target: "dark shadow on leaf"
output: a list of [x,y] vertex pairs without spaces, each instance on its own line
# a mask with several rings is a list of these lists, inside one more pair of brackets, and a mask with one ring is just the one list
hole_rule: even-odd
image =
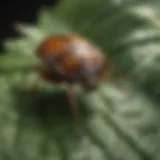
[[[47,91],[38,89],[33,97],[31,97],[29,93],[30,93],[29,90],[25,89],[21,89],[15,86],[12,88],[12,92],[14,96],[14,105],[18,113],[19,117],[20,117],[18,126],[19,130],[23,130],[23,128],[34,129],[40,128],[40,129],[44,128],[43,130],[48,132],[49,131],[53,135],[57,137],[64,137],[71,134],[73,131],[73,134],[76,133],[75,124],[66,94],[65,90],[61,91]],[[88,112],[82,104],[78,103],[79,104],[79,111],[82,121],[85,122],[85,120],[90,117],[89,116]],[[79,102],[78,98],[76,102]],[[19,137],[19,134],[18,133],[17,137]]]
[[[82,125],[82,130],[76,127],[73,118],[68,101],[65,90],[57,91],[49,91],[37,89],[35,94],[32,98],[29,93],[30,93],[28,89],[23,89],[14,85],[12,88],[12,93],[14,100],[14,106],[18,114],[19,118],[17,122],[17,129],[15,137],[14,144],[13,148],[15,148],[14,152],[21,155],[21,144],[23,144],[23,136],[27,137],[27,133],[33,134],[34,139],[34,135],[38,133],[39,136],[43,135],[41,141],[40,149],[40,153],[41,157],[46,158],[47,155],[50,149],[50,145],[55,144],[60,154],[63,152],[62,159],[69,160],[68,149],[68,143],[72,142],[77,146],[81,145],[83,138],[87,137],[85,130],[85,122],[90,116],[90,114],[83,105],[83,103],[79,103],[81,101],[77,99],[79,105],[79,111],[83,122]],[[24,155],[23,157],[28,156],[29,155]],[[31,140],[32,142],[32,135]]]

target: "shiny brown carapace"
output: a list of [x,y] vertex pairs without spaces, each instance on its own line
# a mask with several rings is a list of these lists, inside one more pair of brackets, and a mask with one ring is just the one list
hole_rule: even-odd
[[74,84],[79,84],[83,88],[88,91],[95,89],[103,77],[105,70],[107,66],[106,60],[103,53],[93,42],[86,40],[86,39],[76,35],[53,35],[44,40],[38,47],[36,51],[36,55],[40,58],[41,62],[38,72],[39,72],[41,78],[46,81],[53,83],[68,83],[68,90],[67,95],[69,99],[71,108],[74,116],[78,124],[79,122],[78,113],[76,101],[75,99],[74,88],[73,89]]
[[62,82],[66,82],[69,84],[77,84],[81,85],[84,89],[88,89],[87,90],[96,88],[100,80],[104,70],[105,64],[105,59],[104,55],[101,50],[92,43],[78,36],[70,35],[56,35],[58,36],[53,36],[48,38],[42,42],[38,48],[36,53],[38,57],[42,60],[41,75],[44,79],[49,81],[61,83]]

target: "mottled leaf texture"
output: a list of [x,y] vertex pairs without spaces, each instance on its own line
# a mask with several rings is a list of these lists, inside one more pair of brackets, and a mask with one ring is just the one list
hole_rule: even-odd
[[[0,58],[1,61],[0,66],[0,159],[3,160],[104,160],[159,160],[160,157],[160,98],[160,24],[158,2],[153,1],[105,0],[62,0],[54,9],[52,6],[44,8],[39,12],[36,25],[17,24],[17,30],[21,32],[22,36],[18,38],[11,38],[4,42],[5,52]],[[114,81],[105,81],[99,84],[98,89],[90,93],[85,92],[76,88],[76,93],[78,105],[83,122],[83,128],[80,130],[75,127],[69,104],[66,95],[66,85],[48,84],[42,81],[38,84],[36,92],[32,97],[29,93],[30,89],[38,77],[37,73],[32,72],[28,72],[24,69],[39,62],[34,53],[37,46],[43,38],[51,34],[59,34],[57,33],[65,34],[74,33],[79,34],[94,42],[103,49],[109,61],[117,65],[120,70],[128,76],[126,77],[120,77],[115,75]]]

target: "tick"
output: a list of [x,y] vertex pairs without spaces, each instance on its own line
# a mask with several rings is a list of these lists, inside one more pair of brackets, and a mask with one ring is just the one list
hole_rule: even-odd
[[66,83],[68,87],[67,92],[68,99],[70,103],[72,113],[75,120],[77,124],[80,124],[79,115],[78,109],[76,101],[74,89],[74,85],[76,84],[80,85],[83,89],[87,91],[91,91],[96,89],[99,83],[104,77],[106,74],[106,69],[110,66],[102,50],[99,48],[92,42],[84,38],[77,35],[54,35],[47,38],[43,41],[39,45],[36,50],[36,56],[40,58],[41,62],[39,66],[38,65],[38,70],[40,78],[47,82],[54,83]]

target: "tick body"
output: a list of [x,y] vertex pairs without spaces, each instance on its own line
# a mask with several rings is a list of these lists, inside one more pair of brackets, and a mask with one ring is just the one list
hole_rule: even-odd
[[103,53],[96,45],[89,41],[79,36],[75,35],[56,35],[49,37],[42,42],[38,47],[36,51],[36,54],[40,59],[42,61],[40,65],[38,70],[40,77],[46,81],[53,83],[68,83],[68,90],[67,94],[70,104],[72,112],[77,124],[80,124],[79,115],[77,104],[75,99],[74,88],[74,84],[79,84],[83,88],[88,91],[95,89],[101,80],[104,74],[106,67],[106,61]]
[[88,90],[96,88],[103,74],[104,70],[105,63],[105,59],[104,55],[101,50],[92,43],[81,37],[73,35],[56,35],[58,36],[53,36],[48,38],[42,42],[38,48],[36,53],[38,57],[42,60],[42,66],[40,72],[41,77],[46,80],[57,83],[57,82],[60,83],[65,82],[69,84],[77,84],[81,85],[84,89]]

